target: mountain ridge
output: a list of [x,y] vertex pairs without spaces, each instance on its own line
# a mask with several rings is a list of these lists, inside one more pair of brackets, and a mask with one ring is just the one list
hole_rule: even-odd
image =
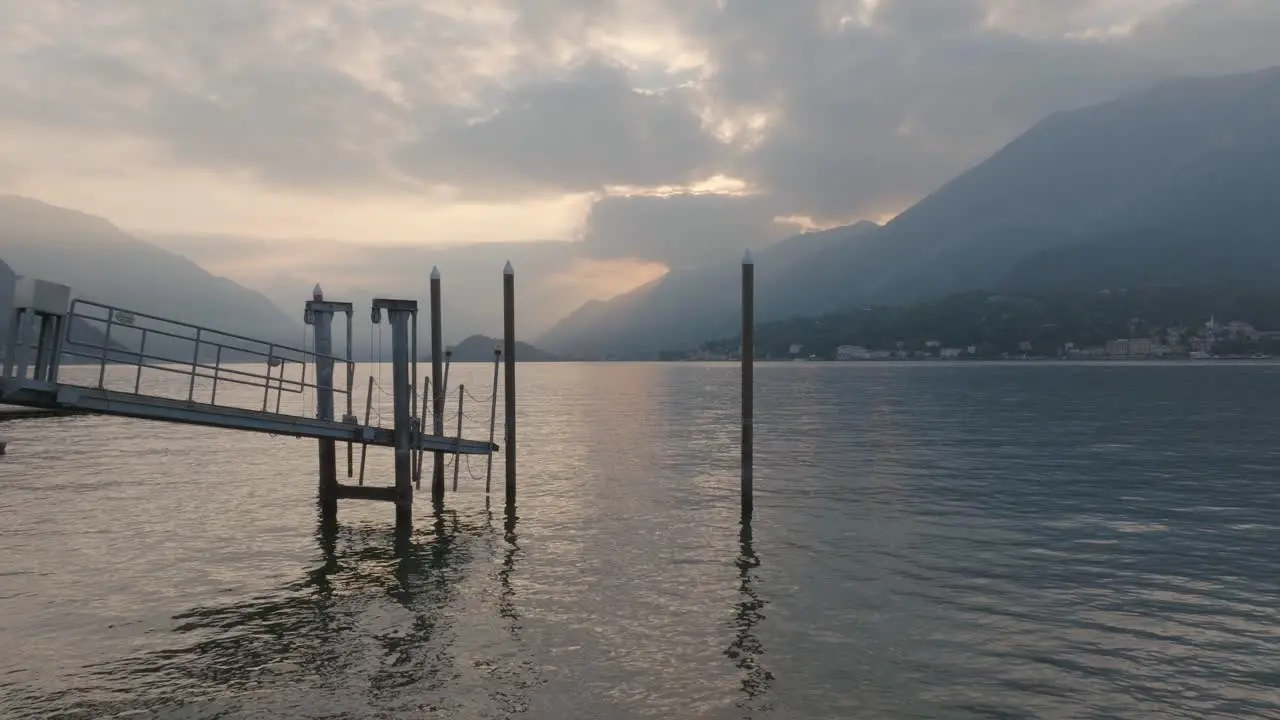
[[[1248,73],[1175,79],[1093,106],[1051,114],[872,233],[835,234],[815,251],[798,253],[776,269],[763,254],[757,256],[757,313],[761,322],[844,310],[866,303],[904,304],[976,288],[1070,281],[1066,267],[1084,284],[1124,282],[1115,272],[1088,278],[1081,268],[1105,265],[1112,250],[1127,255],[1128,277],[1196,282],[1197,273],[1261,281],[1280,266],[1280,215],[1266,199],[1266,189],[1280,183],[1280,67]],[[681,296],[705,334],[692,344],[680,308],[632,296],[594,308],[590,326],[559,326],[542,338],[548,348],[643,353],[692,347],[704,339],[730,333],[736,320],[737,293],[732,282],[720,281]],[[1197,263],[1179,261],[1177,255],[1198,240],[1249,257],[1249,266],[1234,262],[1228,253],[1197,253]],[[729,278],[736,271],[727,262],[722,269],[694,271]],[[1141,271],[1159,253],[1159,273]],[[1073,259],[1056,269],[1055,252]]]
[[302,341],[302,324],[291,319],[261,294],[207,271],[189,259],[129,235],[104,218],[30,198],[0,194],[0,254],[16,273],[69,285],[76,296],[124,308],[282,344],[297,345]]
[[[689,269],[673,269],[661,277],[633,290],[606,301],[593,301],[585,304],[534,340],[537,344],[556,354],[593,359],[616,357],[655,357],[661,348],[645,340],[645,335],[659,333],[673,343],[693,344],[732,327],[740,296],[736,290],[740,275],[738,258],[725,263]],[[758,277],[766,280],[799,262],[807,255],[818,252],[834,243],[866,236],[879,230],[880,226],[869,220],[851,225],[793,235],[754,253]],[[674,327],[668,318],[676,318]]]

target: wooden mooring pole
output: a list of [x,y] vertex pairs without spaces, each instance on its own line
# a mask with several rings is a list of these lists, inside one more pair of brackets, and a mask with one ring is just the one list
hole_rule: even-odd
[[[457,439],[460,443],[462,439],[463,429],[465,389],[465,385],[461,384],[459,386],[458,414],[457,419]],[[456,493],[458,489],[459,472],[462,458],[462,454],[455,454],[453,472],[452,491]]]
[[754,394],[754,262],[749,249],[744,256],[742,266],[741,371],[741,422],[742,436],[741,459],[741,514],[744,522],[750,521],[753,511],[753,428]]
[[[430,277],[432,368],[431,382],[433,397],[433,435],[444,436],[444,415],[445,393],[443,373],[442,305],[441,300],[441,276],[437,267],[433,267]],[[444,454],[436,450],[433,455],[432,500],[438,508],[443,501],[445,490],[444,467]]]
[[506,459],[506,505],[509,511],[514,509],[516,500],[516,479],[517,475],[516,432],[515,303],[514,269],[510,262],[506,262],[503,275],[504,303],[504,340],[503,355],[505,375],[505,436],[504,440]]
[[[495,347],[494,354],[493,381],[491,387],[492,394],[490,400],[491,404],[490,413],[489,441],[492,445],[495,437],[497,393],[500,360],[502,351],[499,347]],[[485,491],[487,497],[490,493],[491,488],[493,453],[491,450],[487,456],[486,469],[486,480]]]

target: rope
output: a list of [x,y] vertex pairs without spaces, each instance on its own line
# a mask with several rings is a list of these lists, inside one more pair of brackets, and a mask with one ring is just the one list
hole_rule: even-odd
[[[382,428],[383,415],[381,408],[384,395],[392,404],[394,400],[394,392],[382,386],[378,379],[373,376],[373,385],[377,394],[376,400],[371,409],[373,416],[377,421],[377,426]],[[486,432],[492,419],[492,415],[487,408],[479,415],[469,411],[464,408],[461,413],[465,422],[473,425]],[[432,403],[425,403],[422,410],[424,431],[430,428],[435,415]],[[459,394],[457,390],[445,392],[446,419],[456,420],[458,416],[458,410],[448,408],[448,403],[451,398],[456,399]],[[475,402],[483,404],[487,398],[478,398],[463,387],[462,391]]]
[[465,390],[466,396],[473,401],[482,403],[489,402],[493,399],[494,395],[492,392],[483,396],[477,396],[472,394],[470,390]]

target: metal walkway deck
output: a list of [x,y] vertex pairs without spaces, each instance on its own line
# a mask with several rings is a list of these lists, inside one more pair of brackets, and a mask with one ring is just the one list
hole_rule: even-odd
[[[394,430],[359,424],[350,410],[354,365],[350,359],[255,339],[84,300],[73,301],[65,317],[56,318],[43,347],[37,342],[42,331],[34,314],[22,315],[11,329],[9,354],[0,377],[0,403],[59,413],[89,413],[358,444],[395,447]],[[281,413],[281,396],[310,391],[346,395],[348,412],[342,421]],[[495,443],[413,432],[408,443],[413,450],[486,456],[499,449]],[[144,369],[151,377],[158,373],[180,376],[186,386],[186,400],[149,394],[143,390]],[[218,403],[219,385],[256,388],[261,397],[260,410]],[[97,364],[76,366],[97,371],[95,383],[83,385],[59,381],[59,365],[64,355]],[[132,387],[126,391],[107,388],[108,370],[128,369]],[[319,367],[345,364],[346,372],[340,375],[329,370],[321,377]],[[307,379],[309,366],[317,370],[315,383]],[[334,374],[345,380],[345,387],[335,386]]]
[[64,410],[14,406],[0,404],[0,423],[8,421],[74,416],[88,414],[86,411]]
[[[0,380],[0,403],[52,411],[83,412],[305,438],[330,440],[388,447],[394,447],[394,432],[390,429],[194,402],[73,385],[42,383],[5,378]],[[486,455],[499,448],[487,442],[419,434],[413,449],[461,454]]]

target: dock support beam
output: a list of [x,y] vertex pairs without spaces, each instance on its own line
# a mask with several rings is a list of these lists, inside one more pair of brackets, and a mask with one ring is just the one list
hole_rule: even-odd
[[506,262],[503,275],[504,315],[504,343],[503,352],[505,376],[505,429],[506,473],[505,500],[508,511],[514,510],[517,490],[516,437],[516,426],[515,309],[514,271],[510,262]]
[[[316,371],[316,419],[335,420],[333,381],[334,373],[332,330],[333,312],[323,305],[323,292],[317,283],[313,292],[313,301],[308,303],[307,316],[313,328]],[[320,439],[318,443],[318,466],[319,472],[318,497],[322,518],[327,521],[337,518],[337,488],[336,443],[332,440]]]
[[[351,362],[351,319],[352,305],[348,303],[324,301],[322,288],[317,284],[313,291],[313,298],[305,304],[304,322],[313,327],[316,374],[316,419],[335,421],[334,382],[334,363],[332,323],[335,314],[341,312],[346,315],[347,327],[347,411],[344,422],[354,423],[355,419],[351,412],[350,388],[353,375],[353,366]],[[335,521],[337,513],[338,487],[336,456],[336,440],[321,438],[318,442],[318,467],[319,471],[318,498],[323,521]]]
[[[432,407],[433,420],[432,433],[437,436],[444,436],[444,422],[445,402],[447,390],[443,376],[443,356],[444,346],[442,336],[441,276],[437,267],[433,267],[430,277],[431,329],[431,358],[432,372],[431,381],[433,402]],[[432,500],[438,509],[442,505],[445,491],[444,468],[444,454],[436,451],[433,455]]]
[[409,300],[374,299],[373,304],[375,313],[385,309],[388,313],[391,329],[392,351],[392,384],[395,446],[394,456],[396,521],[397,530],[408,530],[412,526],[414,441],[415,429],[412,411],[414,400],[413,382],[410,377],[411,371],[410,326],[417,314],[417,302]]
[[742,437],[741,460],[741,514],[744,522],[749,522],[753,513],[753,429],[754,395],[754,264],[751,252],[747,251],[742,264],[741,373],[741,427]]

